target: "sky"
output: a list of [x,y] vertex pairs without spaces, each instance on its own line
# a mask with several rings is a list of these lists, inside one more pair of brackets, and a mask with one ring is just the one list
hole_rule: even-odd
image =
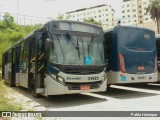
[[[85,8],[102,4],[107,4],[112,6],[116,13],[116,16],[119,17],[120,17],[120,0],[0,0],[0,12],[2,13],[6,12],[25,15],[41,17],[48,18],[56,18],[58,15],[58,13],[63,13],[76,10],[76,9]],[[18,4],[19,2],[19,6]]]

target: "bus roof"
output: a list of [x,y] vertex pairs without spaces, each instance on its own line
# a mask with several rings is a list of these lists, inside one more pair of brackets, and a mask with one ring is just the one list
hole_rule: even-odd
[[139,26],[135,26],[123,25],[116,25],[115,27],[104,31],[104,33],[113,31],[116,27],[127,27],[134,28],[138,28],[146,30],[149,30],[154,32],[154,31],[148,28],[141,27]]
[[73,23],[77,23],[86,25],[100,28],[102,27],[96,25],[84,22],[77,21],[67,20],[52,20],[48,22],[43,25],[37,29],[33,31],[29,34],[15,43],[10,47],[9,48],[5,50],[5,52],[12,48],[14,48],[14,47],[22,42],[33,35],[35,35],[33,34],[37,31],[40,31],[47,26],[49,25],[47,24],[54,23],[67,22],[65,23],[69,22],[68,23],[70,22]]
[[68,22],[69,24],[69,22],[82,24],[92,26],[102,28],[100,26],[93,24],[85,22],[78,21],[70,20],[52,20],[48,22],[45,24],[45,25],[52,22],[60,22],[58,23],[63,22]]

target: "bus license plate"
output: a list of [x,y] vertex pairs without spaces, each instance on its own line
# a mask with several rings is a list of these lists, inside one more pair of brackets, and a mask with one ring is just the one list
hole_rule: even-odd
[[80,86],[80,90],[89,90],[90,88],[90,86]]
[[145,79],[147,77],[143,76],[139,76],[138,79]]

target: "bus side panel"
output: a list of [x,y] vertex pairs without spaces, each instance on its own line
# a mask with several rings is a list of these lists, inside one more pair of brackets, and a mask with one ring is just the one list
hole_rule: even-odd
[[118,55],[118,51],[117,53],[118,49],[118,44],[117,46],[118,40],[118,36],[117,32],[118,34],[118,30],[116,27],[113,31],[113,44],[110,58],[109,59],[109,72],[110,70],[113,71],[119,71]]
[[19,79],[20,77],[19,81],[19,85],[24,87],[27,88],[28,88],[28,73],[19,73]]
[[9,79],[8,79],[11,74],[11,63],[9,63],[5,65],[4,68],[4,78],[8,83],[9,81]]
[[5,61],[5,54],[3,54],[2,57],[2,79],[4,79],[4,73]]

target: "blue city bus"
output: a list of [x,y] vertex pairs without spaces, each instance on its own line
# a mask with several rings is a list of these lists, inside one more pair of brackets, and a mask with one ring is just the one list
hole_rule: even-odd
[[54,20],[47,23],[16,43],[4,52],[3,55],[2,66],[3,76],[2,76],[11,87],[18,85],[27,88],[30,92],[31,90],[34,97],[41,95],[47,96],[52,95],[69,94],[87,92],[95,92],[106,91],[107,84],[106,73],[106,68],[104,56],[104,35],[103,30],[101,27],[91,24],[80,22],[64,20]]
[[160,34],[159,34],[157,35],[156,36],[156,41],[157,51],[157,55],[158,69],[158,82],[160,82]]
[[108,86],[114,84],[137,83],[143,83],[156,82],[157,80],[157,54],[156,47],[155,32],[149,29],[145,28],[136,27],[130,26],[124,26],[118,25],[111,29],[104,32],[105,42],[106,57],[105,58],[108,65],[107,72],[107,82]]

